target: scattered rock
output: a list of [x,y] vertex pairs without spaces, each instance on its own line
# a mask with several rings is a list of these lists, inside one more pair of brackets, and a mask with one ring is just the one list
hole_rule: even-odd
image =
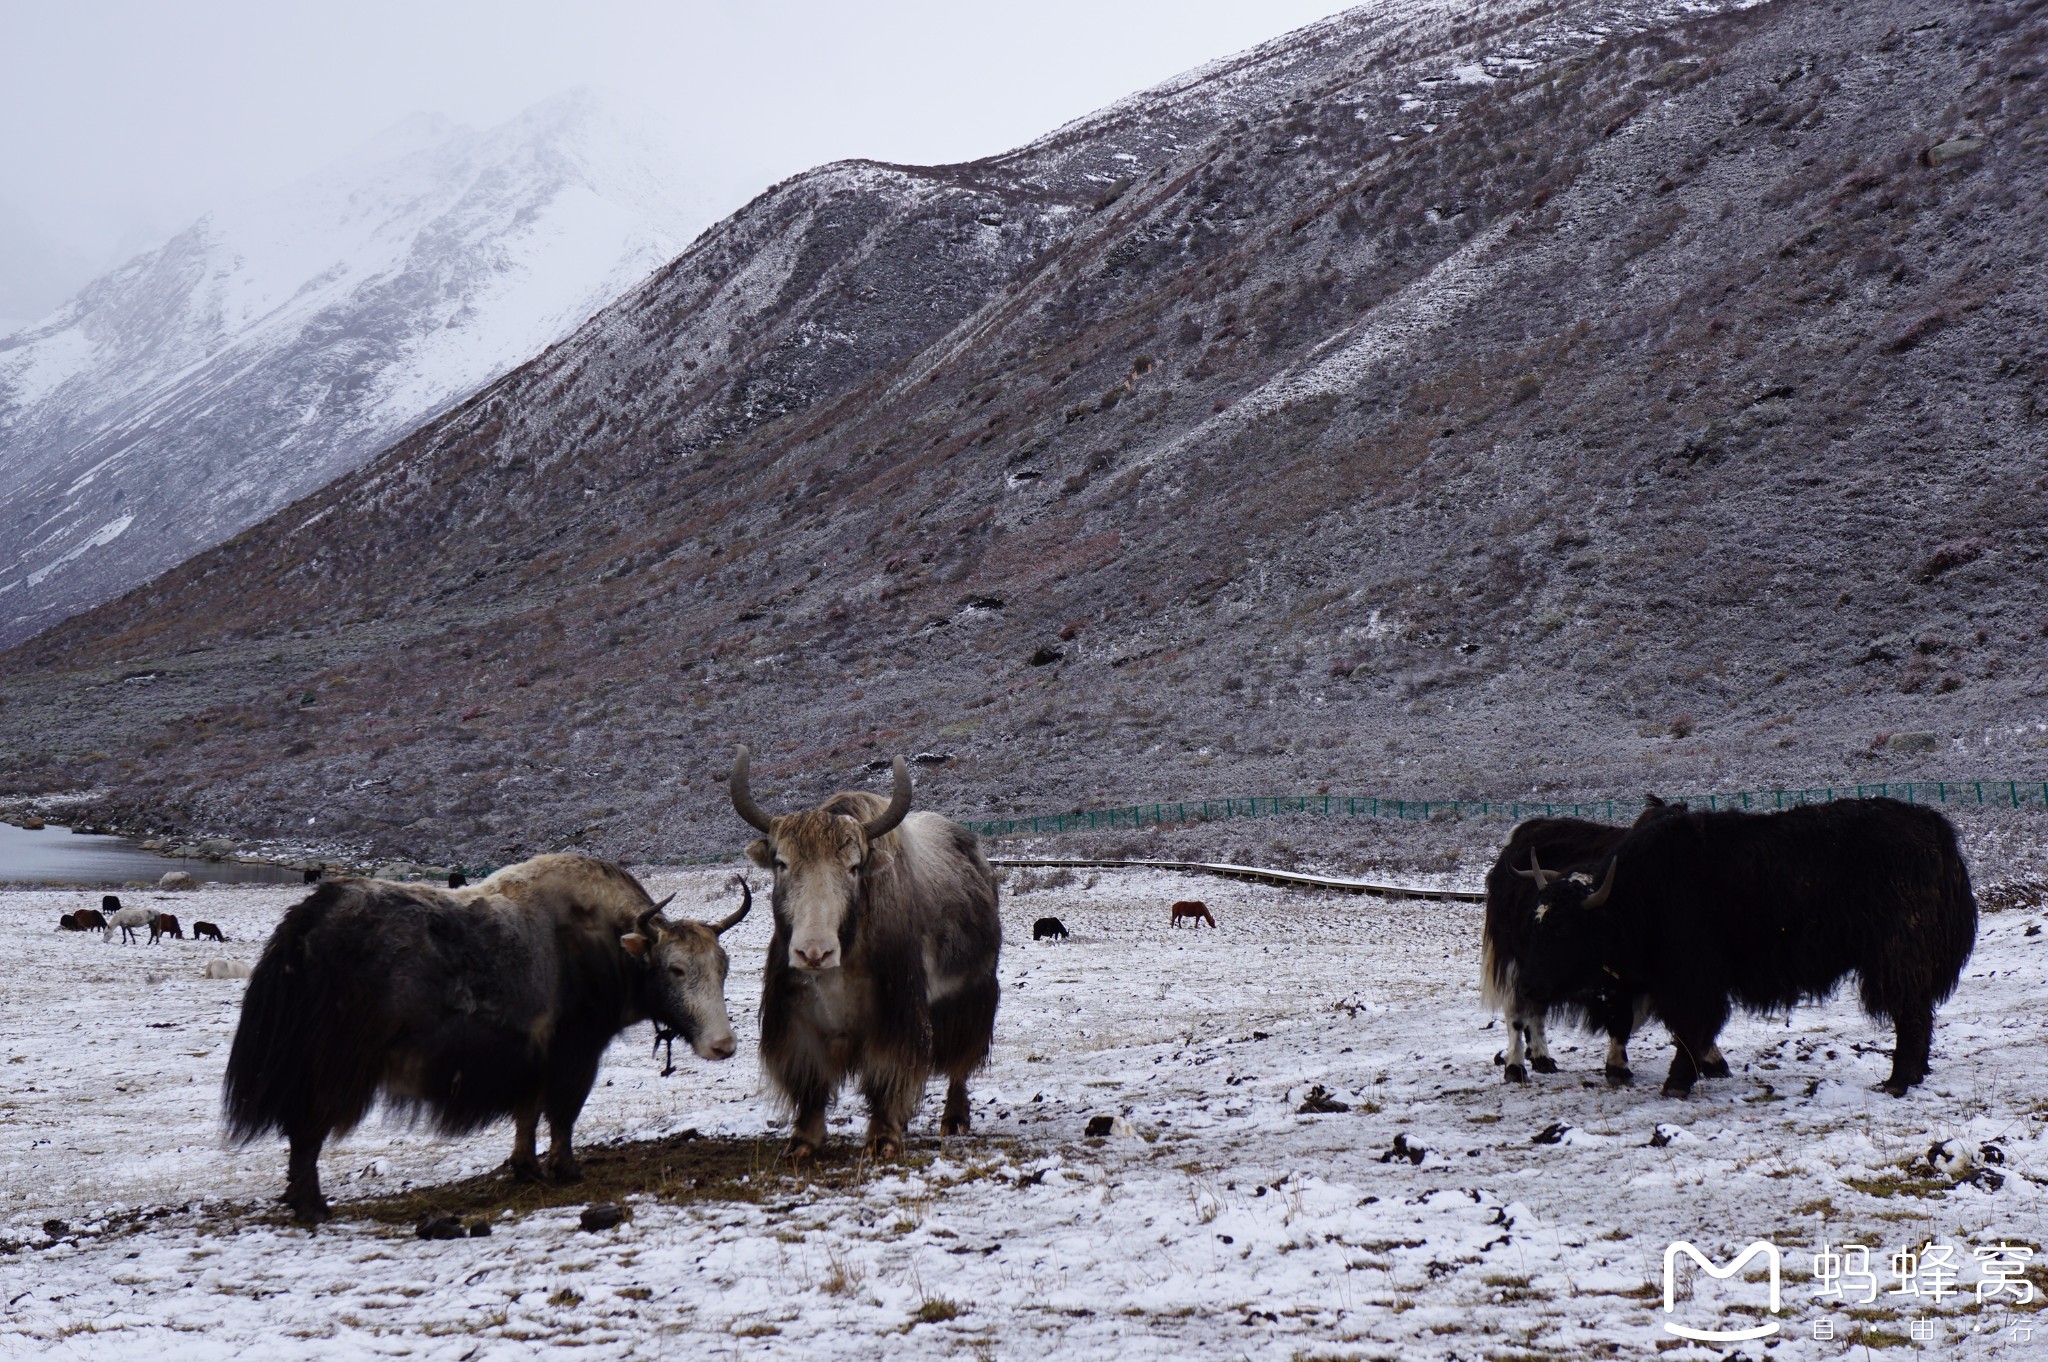
[[1312,1086],[1303,1102],[1297,1110],[1299,1114],[1327,1114],[1348,1112],[1351,1108],[1348,1104],[1333,1097],[1323,1085],[1317,1084]]
[[52,1218],[44,1221],[42,1227],[45,1234],[54,1239],[70,1233],[70,1226],[64,1219]]
[[472,1238],[488,1237],[492,1232],[492,1228],[488,1221],[479,1219],[472,1222],[468,1228],[468,1236]]
[[1027,658],[1027,664],[1036,667],[1045,666],[1064,659],[1064,651],[1051,645],[1041,645]]
[[157,883],[157,889],[173,891],[192,890],[197,889],[197,881],[189,872],[174,870],[165,873]]
[[1886,751],[1897,754],[1908,754],[1934,751],[1939,745],[1940,740],[1937,734],[1930,732],[1898,732],[1891,735],[1886,745]]
[[424,1240],[450,1240],[468,1237],[468,1233],[458,1217],[448,1213],[434,1214],[430,1213],[419,1220],[416,1225],[416,1236]]
[[1420,1165],[1429,1152],[1427,1148],[1419,1144],[1411,1144],[1404,1132],[1396,1134],[1389,1150],[1381,1155],[1379,1161],[1384,1164],[1393,1162],[1396,1158],[1404,1158],[1414,1165]]
[[632,1218],[626,1208],[616,1203],[606,1203],[592,1204],[582,1212],[579,1221],[582,1229],[589,1232],[600,1232],[614,1228]]
[[213,838],[215,839],[203,839],[196,844],[196,849],[199,855],[207,859],[218,860],[230,855],[236,848],[234,842],[228,839]]
[[1931,167],[1937,167],[1974,154],[1989,144],[1989,138],[1978,136],[1963,136],[1950,139],[1928,148],[1924,155],[1925,163]]

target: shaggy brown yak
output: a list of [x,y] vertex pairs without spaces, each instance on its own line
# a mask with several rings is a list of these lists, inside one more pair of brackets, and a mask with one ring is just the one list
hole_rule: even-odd
[[894,762],[892,799],[863,792],[839,793],[818,809],[770,818],[749,792],[747,747],[739,747],[728,792],[740,817],[765,834],[746,849],[751,859],[773,873],[774,930],[764,971],[761,1047],[764,1067],[796,1118],[789,1152],[806,1158],[825,1140],[825,1113],[847,1079],[857,1080],[869,1110],[868,1150],[878,1157],[896,1157],[933,1068],[949,1079],[941,1123],[941,1134],[965,1134],[970,1124],[966,1079],[987,1060],[999,998],[996,967],[1001,944],[996,882],[972,832],[934,813],[910,813],[912,786],[902,757]]

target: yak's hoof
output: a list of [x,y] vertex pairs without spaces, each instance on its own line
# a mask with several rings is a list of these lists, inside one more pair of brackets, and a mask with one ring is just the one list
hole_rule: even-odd
[[1554,1074],[1559,1071],[1553,1058],[1547,1055],[1531,1056],[1530,1065],[1535,1072],[1543,1074]]
[[1661,1095],[1667,1098],[1684,1099],[1688,1097],[1692,1088],[1692,1083],[1681,1083],[1675,1080],[1667,1079],[1662,1086]]
[[1727,1078],[1732,1076],[1728,1061],[1723,1057],[1707,1061],[1700,1066],[1700,1073],[1702,1077],[1713,1078]]
[[1879,1085],[1878,1089],[1896,1098],[1901,1098],[1907,1095],[1919,1080],[1909,1080],[1895,1075]]
[[942,1136],[963,1136],[970,1133],[970,1118],[966,1115],[946,1117],[942,1123],[941,1130]]
[[869,1138],[864,1152],[872,1159],[893,1161],[901,1156],[902,1148],[899,1138],[888,1135],[879,1135]]
[[571,1160],[557,1160],[551,1163],[549,1170],[549,1180],[558,1185],[573,1185],[583,1181],[584,1173],[579,1161]]
[[817,1147],[812,1141],[796,1138],[790,1141],[784,1152],[793,1164],[800,1164],[816,1159]]
[[1604,1066],[1604,1074],[1606,1082],[1610,1087],[1626,1087],[1633,1084],[1633,1071],[1625,1067],[1613,1066]]
[[284,1199],[290,1207],[293,1221],[306,1225],[316,1225],[332,1219],[333,1214],[330,1204],[324,1196],[305,1197],[288,1195]]
[[547,1171],[537,1159],[524,1159],[514,1158],[507,1161],[506,1169],[515,1182],[523,1183],[542,1184],[550,1181]]
[[1505,1081],[1512,1083],[1528,1083],[1528,1075],[1526,1070],[1521,1064],[1508,1064],[1504,1067],[1503,1074]]

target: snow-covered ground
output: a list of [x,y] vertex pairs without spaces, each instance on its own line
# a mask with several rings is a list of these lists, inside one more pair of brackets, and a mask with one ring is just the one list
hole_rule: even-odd
[[[1722,1042],[1737,1072],[1679,1103],[1656,1096],[1666,1041],[1655,1027],[1634,1048],[1640,1088],[1612,1092],[1598,1082],[1599,1045],[1563,1037],[1562,1073],[1510,1088],[1492,1063],[1503,1036],[1477,1004],[1478,908],[1291,892],[1147,871],[1005,896],[1004,997],[994,1061],[975,1089],[976,1135],[941,1145],[925,1131],[902,1167],[863,1169],[837,1159],[807,1182],[777,1168],[775,1117],[754,1061],[752,1008],[768,925],[760,913],[730,936],[741,1058],[723,1066],[685,1059],[663,1080],[640,1028],[617,1045],[580,1126],[595,1195],[630,1160],[654,1167],[667,1194],[635,1197],[627,1226],[584,1233],[576,1198],[504,1213],[444,1185],[492,1170],[509,1150],[509,1126],[461,1141],[371,1123],[323,1162],[342,1218],[315,1233],[283,1224],[267,1200],[282,1188],[282,1147],[222,1148],[216,1094],[243,984],[198,977],[213,956],[250,960],[293,889],[224,886],[176,896],[173,912],[222,924],[233,943],[121,947],[51,930],[58,913],[97,899],[72,890],[0,893],[0,1356],[94,1358],[332,1357],[517,1358],[577,1345],[581,1357],[1500,1358],[1728,1354],[1731,1345],[1682,1345],[1662,1324],[1723,1329],[1775,1317],[1785,1327],[1750,1356],[1833,1358],[1847,1339],[1944,1356],[2037,1357],[2048,1351],[2043,1295],[2048,949],[2037,912],[1989,915],[1959,994],[1940,1015],[1932,1080],[1903,1101],[1876,1094],[1890,1039],[1844,1000],[1733,1026]],[[1759,1237],[1784,1250],[1783,1314],[1764,1317],[1760,1258],[1729,1284],[1682,1272],[1676,1313],[1661,1311],[1663,1253],[1682,1237],[1722,1262]],[[1877,1299],[1816,1302],[1810,1255],[1822,1240],[1871,1246]],[[395,1194],[439,1186],[455,1206],[494,1215],[489,1237],[423,1242]],[[1894,1252],[1928,1242],[1954,1246],[1961,1292],[1941,1300],[1895,1295]],[[1979,1251],[2004,1243],[2031,1251],[2029,1303],[2013,1314],[2018,1288],[1978,1304]],[[1978,1183],[1908,1164],[1940,1139],[2003,1156]],[[650,875],[698,916],[721,910],[723,869]],[[1172,930],[1165,905],[1190,895],[1208,901],[1221,927]],[[1034,944],[1033,918],[1061,916],[1073,939]],[[1313,1084],[1351,1110],[1299,1114]],[[1094,1115],[1125,1118],[1108,1139],[1083,1138]]]

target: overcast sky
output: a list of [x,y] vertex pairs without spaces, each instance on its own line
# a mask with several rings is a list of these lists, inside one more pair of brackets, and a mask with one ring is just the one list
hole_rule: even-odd
[[893,0],[611,0],[595,3],[482,0],[359,0],[322,4],[232,0],[0,0],[0,287],[30,263],[8,257],[8,219],[27,222],[96,270],[219,203],[291,181],[410,113],[427,110],[483,127],[564,89],[592,84],[638,101],[670,120],[701,181],[736,205],[774,180],[827,160],[853,155],[916,163],[966,159],[1006,149],[1115,99],[1348,6],[1328,0],[1044,0],[1008,4]]

